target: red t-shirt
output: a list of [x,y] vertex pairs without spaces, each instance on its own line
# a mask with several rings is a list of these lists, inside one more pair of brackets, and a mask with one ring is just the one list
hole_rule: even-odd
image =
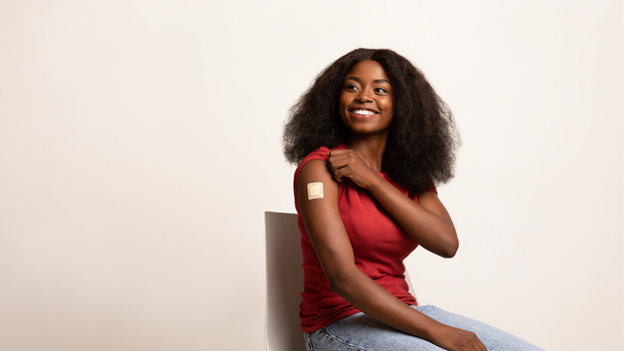
[[[406,270],[402,262],[418,245],[397,223],[368,191],[358,186],[345,177],[339,185],[339,211],[353,249],[356,266],[376,282],[404,303],[416,306],[416,299],[409,293],[404,274]],[[298,224],[301,234],[301,243],[303,256],[304,280],[304,290],[301,294],[303,299],[300,308],[301,331],[312,332],[350,315],[361,312],[332,291],[330,287],[308,235],[301,214],[297,199],[297,183],[299,172],[306,163],[312,160],[328,160],[327,153],[331,150],[322,146],[304,158],[296,170],[294,179],[295,203],[298,214]],[[407,196],[408,192],[402,187],[388,179],[385,174],[377,173],[383,178],[400,190]],[[334,149],[347,149],[342,145]],[[413,195],[412,200],[417,201],[417,197]]]

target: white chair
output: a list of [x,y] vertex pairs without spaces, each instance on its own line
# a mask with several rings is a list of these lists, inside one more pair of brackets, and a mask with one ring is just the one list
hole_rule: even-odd
[[[265,214],[266,264],[266,273],[267,291],[265,333],[266,347],[268,351],[306,351],[302,332],[299,327],[301,322],[298,317],[301,298],[300,294],[303,290],[303,269],[301,265],[303,261],[300,243],[300,234],[297,224],[297,215],[292,213],[267,212]],[[416,296],[407,272],[405,272],[406,278],[411,294]]]
[[303,290],[303,269],[301,265],[303,261],[300,243],[300,234],[297,224],[297,214],[288,213],[265,212],[266,256],[266,275],[267,289],[265,335],[267,351],[306,351],[303,334],[300,328],[300,321],[298,316],[301,299],[300,294]]

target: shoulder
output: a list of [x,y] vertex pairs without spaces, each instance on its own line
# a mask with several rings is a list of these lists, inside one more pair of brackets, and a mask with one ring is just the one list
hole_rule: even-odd
[[330,151],[338,149],[345,149],[344,144],[337,147],[330,149],[324,146],[315,150],[306,156],[300,163],[295,171],[294,182],[294,190],[296,200],[299,194],[306,194],[303,196],[307,196],[307,184],[312,183],[323,183],[323,187],[328,190],[338,186],[328,168],[327,169],[328,154]]
[[[328,161],[328,153],[333,150],[342,149],[346,149],[345,145],[339,145],[338,147],[330,149],[324,146],[321,147],[313,151],[305,157],[299,164],[295,171],[294,184],[296,189],[297,181],[301,172],[305,168],[303,167],[311,161],[319,160],[325,163]],[[318,161],[313,163],[319,163]]]
[[331,149],[325,146],[322,146],[316,149],[303,158],[298,167],[298,169],[302,168],[306,163],[312,160],[321,160],[327,162],[328,158],[328,153],[333,150],[343,149],[347,149],[344,145],[340,145],[332,149],[331,147]]

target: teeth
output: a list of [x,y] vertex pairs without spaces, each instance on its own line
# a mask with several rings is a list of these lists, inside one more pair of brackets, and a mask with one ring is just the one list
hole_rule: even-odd
[[354,114],[363,115],[374,115],[375,113],[371,111],[367,110],[354,110],[353,112]]

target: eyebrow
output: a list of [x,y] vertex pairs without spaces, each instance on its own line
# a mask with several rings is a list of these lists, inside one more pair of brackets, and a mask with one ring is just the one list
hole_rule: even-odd
[[[372,82],[374,83],[386,83],[391,84],[389,80],[383,79],[377,79]],[[353,80],[359,82],[361,82],[361,79],[357,77],[348,77],[344,80]]]

